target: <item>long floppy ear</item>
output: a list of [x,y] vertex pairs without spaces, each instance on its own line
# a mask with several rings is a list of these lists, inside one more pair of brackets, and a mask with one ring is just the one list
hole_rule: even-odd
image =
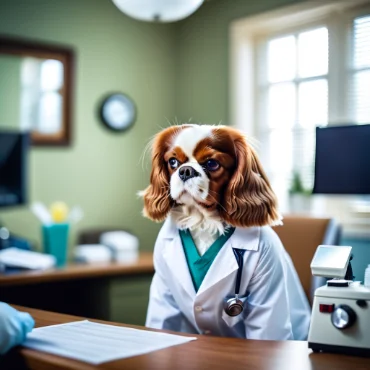
[[168,214],[173,204],[173,201],[170,195],[170,179],[167,166],[164,159],[164,155],[169,146],[172,137],[177,133],[179,129],[175,127],[170,127],[161,132],[155,137],[152,150],[152,168],[150,178],[150,185],[138,194],[144,198],[144,204],[143,215],[153,221],[160,222],[164,220]]
[[246,139],[240,134],[233,130],[230,132],[234,143],[236,159],[236,169],[225,191],[222,203],[224,209],[219,209],[224,220],[232,226],[247,227],[254,226],[275,225],[280,223],[281,218],[277,210],[277,200],[255,151],[248,145]]

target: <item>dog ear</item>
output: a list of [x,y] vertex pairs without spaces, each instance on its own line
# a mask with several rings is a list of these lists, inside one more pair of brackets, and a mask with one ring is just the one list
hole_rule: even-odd
[[168,171],[167,164],[164,159],[164,155],[169,148],[173,137],[181,129],[175,126],[166,129],[157,134],[154,140],[152,148],[152,168],[150,178],[150,185],[138,194],[144,198],[144,204],[143,215],[153,221],[160,222],[166,218],[173,205],[173,201],[170,195],[170,176]]
[[235,148],[236,164],[236,168],[228,185],[224,193],[222,204],[220,212],[224,220],[232,226],[246,227],[255,226],[274,225],[280,223],[281,218],[277,210],[277,200],[255,151],[247,142],[244,136],[232,129],[231,134]]

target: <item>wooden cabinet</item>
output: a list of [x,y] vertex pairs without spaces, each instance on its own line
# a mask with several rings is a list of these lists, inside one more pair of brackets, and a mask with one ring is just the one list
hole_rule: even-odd
[[149,293],[152,275],[140,275],[142,276],[124,277],[118,277],[111,280],[109,288],[109,300],[110,304],[109,315],[109,321],[113,321],[117,322],[144,326],[149,299]]

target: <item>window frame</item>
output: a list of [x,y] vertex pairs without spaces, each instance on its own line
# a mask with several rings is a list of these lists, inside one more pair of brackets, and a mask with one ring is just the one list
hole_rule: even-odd
[[60,61],[63,65],[63,77],[64,83],[62,93],[63,100],[62,105],[62,109],[61,126],[58,132],[53,134],[43,133],[33,130],[30,131],[31,142],[33,146],[71,146],[72,135],[74,92],[75,53],[73,48],[67,46],[35,42],[32,40],[6,36],[0,36],[0,54],[20,56],[21,57],[32,57],[42,59],[54,59]]

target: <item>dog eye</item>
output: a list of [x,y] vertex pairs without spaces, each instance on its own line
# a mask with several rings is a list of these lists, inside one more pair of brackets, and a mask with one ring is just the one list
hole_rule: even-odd
[[209,159],[205,164],[206,169],[209,171],[216,171],[220,166],[219,162],[217,162],[217,161],[213,159]]
[[168,162],[171,168],[174,169],[178,167],[179,163],[177,159],[175,158],[170,158],[169,162]]

